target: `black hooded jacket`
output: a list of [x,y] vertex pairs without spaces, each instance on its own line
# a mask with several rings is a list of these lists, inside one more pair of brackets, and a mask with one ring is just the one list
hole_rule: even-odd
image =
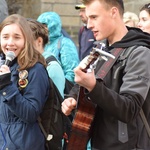
[[[150,125],[150,90],[149,92],[150,83],[150,34],[144,33],[139,29],[133,28],[128,28],[129,32],[123,37],[121,41],[116,42],[109,47],[107,47],[110,53],[114,48],[123,48],[124,50],[111,69],[104,79],[104,81],[98,80],[95,87],[91,92],[87,94],[97,106],[97,111],[94,123],[94,128],[92,138],[92,146],[93,150],[97,149],[100,150],[131,150],[136,149],[145,150],[149,150],[150,146],[150,140],[142,120],[141,119],[139,113],[142,107]],[[129,50],[130,52],[128,58],[124,57]],[[96,71],[100,69],[97,67]]]
[[[149,92],[150,84],[150,34],[144,33],[139,29],[135,28],[128,28],[129,32],[119,41],[106,48],[111,54],[112,49],[119,48],[123,48],[124,50],[104,79],[105,80],[98,79],[94,88],[90,93],[86,93],[86,96],[90,98],[96,105],[97,103],[97,108],[94,123],[91,140],[92,144],[92,150],[149,150],[150,148],[150,138],[149,138],[143,122],[140,117],[139,113],[142,107],[144,112],[149,124],[150,124],[150,90]],[[77,93],[77,88],[73,88],[70,94],[74,97]],[[98,63],[95,72],[97,72],[101,66],[104,61]],[[130,52],[128,57],[123,57],[129,50]]]
[[119,47],[126,48],[136,45],[141,46],[145,46],[149,48],[150,48],[150,34],[149,34],[145,32],[143,34],[143,31],[141,29],[137,28],[127,27],[128,29],[128,33],[123,37],[121,41],[117,42],[114,43],[111,47],[117,48]]

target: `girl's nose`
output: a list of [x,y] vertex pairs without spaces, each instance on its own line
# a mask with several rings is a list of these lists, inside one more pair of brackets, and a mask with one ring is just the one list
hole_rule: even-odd
[[142,27],[141,26],[141,22],[139,21],[137,25],[138,28]]
[[14,43],[13,38],[9,38],[7,42],[8,45],[13,45]]

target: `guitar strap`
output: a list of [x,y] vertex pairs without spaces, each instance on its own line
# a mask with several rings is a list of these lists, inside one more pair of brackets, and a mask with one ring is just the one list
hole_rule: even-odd
[[124,50],[123,48],[117,48],[113,50],[111,54],[115,56],[115,59],[111,58],[107,59],[109,60],[105,62],[96,74],[96,76],[100,78],[100,79],[104,79],[104,78],[107,74],[116,61],[120,55]]
[[[115,56],[115,59],[111,58],[107,59],[109,60],[105,62],[96,74],[96,76],[100,78],[100,79],[104,79],[104,78],[107,74],[118,58],[123,51],[125,49],[121,48],[117,48],[113,50],[111,54]],[[142,120],[144,124],[149,137],[150,137],[150,127],[148,123],[144,113],[142,109],[140,111],[140,115]]]

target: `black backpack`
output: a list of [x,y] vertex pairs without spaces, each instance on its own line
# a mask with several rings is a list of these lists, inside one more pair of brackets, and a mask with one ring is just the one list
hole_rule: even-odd
[[[48,99],[45,104],[41,114],[40,115],[38,119],[39,124],[42,131],[45,137],[46,143],[46,150],[62,150],[63,148],[62,143],[62,139],[64,139],[64,143],[68,141],[67,140],[68,136],[67,137],[68,130],[68,126],[71,126],[71,122],[69,118],[62,113],[61,108],[61,104],[63,101],[63,99],[59,91],[54,83],[50,77],[49,76],[50,87],[50,91]],[[57,59],[53,56],[52,55],[46,59],[47,64],[48,64],[52,61],[57,61]]]
[[61,104],[63,100],[63,99],[60,93],[57,88],[53,82],[51,78],[49,78],[50,84],[50,90],[49,97],[45,104],[41,114],[40,115],[38,119],[39,124],[42,131],[45,137],[46,143],[46,150],[61,150],[62,148],[62,140],[65,134],[66,130],[66,121],[68,124],[68,122],[70,123],[69,119],[62,113],[61,108]]

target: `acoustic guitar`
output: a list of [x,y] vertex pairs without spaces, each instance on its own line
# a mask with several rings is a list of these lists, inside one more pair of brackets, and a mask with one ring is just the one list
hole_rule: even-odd
[[[67,145],[67,150],[86,150],[86,147],[91,135],[92,129],[92,127],[96,110],[96,104],[93,103],[89,98],[85,96],[84,92],[85,88],[81,87],[80,88],[78,99],[76,112],[72,123],[72,126],[69,138],[69,141]],[[79,64],[83,69],[84,72],[87,72],[96,67],[96,65],[100,58],[102,58],[107,61],[107,57],[104,56],[114,57],[112,55],[102,50],[106,47],[102,43],[100,49],[96,48],[93,48],[89,55]]]

